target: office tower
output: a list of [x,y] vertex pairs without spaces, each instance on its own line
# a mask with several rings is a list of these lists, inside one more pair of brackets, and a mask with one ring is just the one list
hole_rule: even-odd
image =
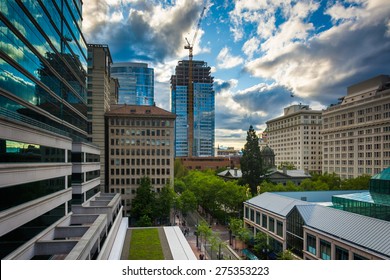
[[109,144],[106,151],[108,168],[106,172],[108,179],[110,193],[120,193],[122,196],[122,203],[126,216],[130,216],[131,201],[135,197],[136,191],[140,184],[140,179],[146,176],[150,178],[153,186],[156,192],[160,192],[161,188],[169,184],[173,183],[173,175],[174,157],[173,148],[175,115],[156,106],[143,106],[118,104],[112,106],[110,111],[106,113],[107,133],[109,140]]
[[113,63],[111,67],[111,76],[118,79],[119,83],[119,104],[138,105],[154,105],[154,68],[148,68],[148,64],[144,63],[122,62],[120,63]]
[[112,194],[105,195],[99,192],[100,184],[99,148],[87,141],[88,133],[86,78],[87,68],[87,51],[85,42],[81,33],[82,1],[52,1],[21,1],[5,0],[0,3],[0,178],[0,259],[87,259],[104,258],[110,250],[110,243],[115,235],[108,235],[120,219],[120,197]]
[[[179,61],[175,69],[175,74],[171,78],[171,110],[177,117],[175,127],[175,157],[193,157],[214,156],[215,130],[215,94],[213,88],[213,78],[210,72],[210,68],[205,61],[192,61],[192,74],[190,72],[188,60]],[[192,87],[193,93],[189,88],[189,75],[191,74],[192,78]]]
[[105,133],[105,119],[104,115],[110,108],[111,104],[117,104],[118,92],[118,80],[110,77],[110,67],[112,63],[112,59],[108,45],[94,44],[88,44],[88,68],[87,89],[88,119],[90,123],[89,130],[89,140],[99,146],[100,152],[100,158],[101,170],[100,174],[101,188],[103,191],[105,188]]
[[384,75],[380,75],[353,85],[347,88],[347,95],[341,99],[338,104],[329,106],[323,113],[323,126],[322,130],[323,142],[323,172],[333,173],[334,172],[342,178],[352,178],[366,174],[372,175],[377,174],[390,165],[390,76]]
[[266,122],[267,126],[268,147],[272,148],[275,154],[275,165],[279,167],[281,163],[286,162],[294,164],[297,169],[320,173],[322,169],[321,167],[322,159],[321,129],[322,119],[320,110],[311,110],[308,105],[300,105],[294,105],[284,108],[284,115]]

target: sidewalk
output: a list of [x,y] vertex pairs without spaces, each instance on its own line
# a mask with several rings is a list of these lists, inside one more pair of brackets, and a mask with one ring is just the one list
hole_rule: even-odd
[[[201,253],[205,254],[205,252],[201,252],[201,250],[197,248],[196,237],[195,232],[196,228],[196,224],[205,219],[203,219],[196,211],[188,215],[185,219],[186,223],[186,227],[181,226],[183,232],[185,228],[189,228],[189,233],[185,236],[191,248],[198,259],[200,259],[200,255]],[[226,244],[226,248],[224,247],[221,248],[221,252],[225,259],[239,260],[241,258],[237,254],[229,245],[229,231],[227,227],[222,225],[212,225],[211,228],[213,232],[218,234],[222,241]],[[213,252],[212,259],[217,259],[217,252]],[[208,260],[209,258],[208,253],[206,257]]]

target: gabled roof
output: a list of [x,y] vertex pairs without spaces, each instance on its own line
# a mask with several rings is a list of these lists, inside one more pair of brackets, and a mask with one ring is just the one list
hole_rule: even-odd
[[241,169],[228,169],[226,170],[219,173],[218,172],[218,176],[225,177],[233,178],[237,178],[237,179],[242,177],[242,173]]
[[296,206],[296,207],[303,219],[306,226],[334,236],[341,239],[352,243],[384,255],[390,258],[390,222],[345,211],[336,209],[313,204],[309,204],[305,205],[301,204]]
[[288,178],[311,178],[311,175],[309,174],[305,174],[305,171],[303,170],[286,170],[286,173],[283,172],[285,171],[279,170],[274,170],[266,174],[266,177],[272,177],[273,175],[277,175]]
[[287,197],[267,192],[260,195],[250,199],[244,203],[265,209],[278,215],[285,216],[297,205],[310,205],[311,203],[300,200]]

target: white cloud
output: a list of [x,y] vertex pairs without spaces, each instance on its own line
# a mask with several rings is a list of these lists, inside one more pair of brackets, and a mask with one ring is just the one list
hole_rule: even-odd
[[390,19],[387,24],[387,29],[386,36],[389,37],[390,37]]
[[242,50],[248,57],[250,59],[252,58],[254,54],[260,50],[260,40],[255,37],[252,37],[252,38],[245,42],[242,48]]
[[230,49],[227,47],[223,47],[225,48],[222,48],[217,57],[218,65],[218,67],[222,69],[226,69],[233,68],[243,63],[243,58],[242,58],[239,56],[234,56],[231,54],[230,53]]
[[[178,0],[171,3],[151,0],[147,1],[139,0],[128,1],[110,0],[86,0],[84,3],[84,11],[89,11],[84,16],[83,31],[86,38],[87,42],[109,43],[112,55],[124,61],[137,59],[135,60],[155,61],[162,62],[174,58],[180,57],[184,58],[188,56],[188,52],[182,47],[186,44],[185,39],[187,36],[191,42],[194,35],[194,28],[199,18],[201,10],[201,3],[189,0]],[[202,36],[204,32],[201,28],[198,32],[198,37],[194,44],[194,54],[211,51],[209,47],[203,48],[200,47]]]
[[348,7],[343,6],[341,3],[337,3],[331,7],[324,13],[330,15],[332,19],[332,20],[337,23],[339,21],[352,20],[356,19],[361,16],[364,11],[362,8],[354,6]]
[[286,19],[269,38],[261,38],[261,56],[247,63],[247,70],[255,76],[264,79],[271,79],[291,90],[299,97],[309,98],[324,102],[334,101],[340,93],[345,93],[345,87],[358,80],[359,76],[365,73],[365,78],[369,78],[368,73],[373,76],[378,74],[387,73],[383,64],[390,59],[388,55],[382,56],[390,51],[390,43],[385,36],[390,36],[390,25],[389,20],[390,6],[386,0],[360,1],[356,4],[344,3],[337,2],[328,6],[325,13],[331,16],[334,26],[317,34],[313,32],[316,28],[308,19],[311,14],[318,9],[318,4],[311,1],[301,2],[284,8]]

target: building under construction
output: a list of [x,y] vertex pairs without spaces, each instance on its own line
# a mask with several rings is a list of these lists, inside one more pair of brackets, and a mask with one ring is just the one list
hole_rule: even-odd
[[211,75],[211,69],[205,61],[187,60],[179,61],[175,69],[175,74],[171,78],[171,92],[172,112],[176,114],[175,137],[175,157],[206,156],[214,156],[215,128],[215,99],[213,87],[213,78]]

